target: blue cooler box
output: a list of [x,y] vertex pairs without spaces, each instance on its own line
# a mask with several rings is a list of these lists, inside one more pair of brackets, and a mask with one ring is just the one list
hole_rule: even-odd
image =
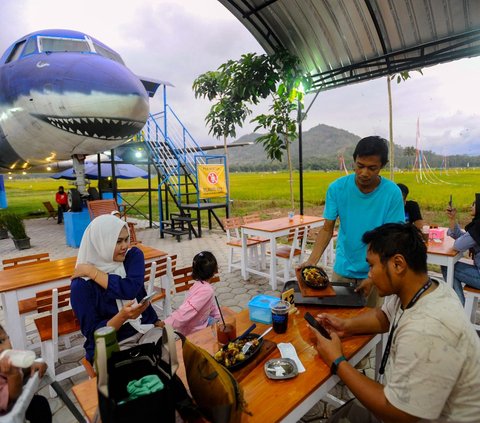
[[249,312],[249,317],[251,321],[267,324],[272,324],[271,306],[275,304],[280,301],[280,298],[261,294],[254,297],[250,300],[248,304]]

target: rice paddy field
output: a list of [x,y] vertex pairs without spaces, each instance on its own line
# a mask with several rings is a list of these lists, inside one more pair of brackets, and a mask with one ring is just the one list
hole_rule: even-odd
[[[419,203],[426,222],[445,226],[447,222],[444,211],[452,194],[454,206],[459,210],[459,222],[466,223],[470,220],[469,211],[475,192],[480,192],[480,169],[449,169],[448,172],[432,171],[425,174],[409,171],[395,173],[394,181],[408,186],[410,190],[409,199],[415,200]],[[274,173],[234,173],[230,175],[230,184],[232,204],[231,215],[241,215],[259,210],[264,218],[286,214],[290,211],[289,192],[289,176],[287,172],[278,172]],[[45,211],[42,201],[51,201],[55,206],[55,194],[59,185],[69,188],[68,181],[56,180],[45,177],[34,178],[26,176],[13,175],[11,180],[5,174],[5,185],[9,211],[20,213],[26,217],[42,215]],[[340,172],[304,172],[304,214],[318,214],[322,212],[327,188],[330,183],[345,174]],[[136,206],[143,214],[148,214],[148,200],[146,195],[141,193],[123,193],[122,195],[127,202]],[[118,180],[119,189],[147,188],[147,181],[143,179]],[[294,173],[296,212],[299,213],[299,174]],[[154,220],[158,219],[158,196],[156,191],[152,193]],[[388,172],[383,171],[382,176],[387,178]],[[151,185],[156,190],[156,180]],[[136,212],[132,211],[128,213],[133,216]],[[96,180],[91,185],[96,187]]]

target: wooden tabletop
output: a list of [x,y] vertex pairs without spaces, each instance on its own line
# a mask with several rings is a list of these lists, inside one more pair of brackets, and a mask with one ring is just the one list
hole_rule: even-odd
[[[5,292],[53,281],[68,278],[72,275],[76,262],[77,257],[69,257],[62,259],[54,260],[11,269],[0,271],[0,292]],[[147,261],[167,255],[166,252],[141,244],[135,245],[142,250]]]
[[450,256],[454,256],[458,254],[457,250],[453,249],[453,245],[455,240],[446,234],[447,228],[441,227],[437,228],[445,231],[444,239],[440,242],[436,242],[430,239],[427,245],[427,253],[437,254],[441,255]]
[[[330,377],[330,370],[319,357],[313,345],[310,333],[303,316],[307,308],[303,306],[298,306],[299,313],[289,316],[288,331],[284,334],[277,334],[272,331],[265,338],[278,343],[283,342],[292,343],[306,371],[289,380],[271,380],[266,377],[263,367],[265,362],[271,358],[280,357],[280,353],[277,347],[268,356],[239,383],[243,387],[245,399],[252,416],[243,413],[242,422],[277,422],[286,416]],[[91,420],[95,413],[97,406],[96,379],[91,379],[74,386],[72,389],[82,408]],[[190,341],[202,347],[213,355],[219,348],[215,336],[211,328],[207,328],[188,336]],[[350,358],[371,340],[374,336],[365,335],[346,338],[342,341],[345,357]],[[314,315],[319,311],[332,313],[340,317],[351,317],[366,312],[368,308],[352,309],[308,307],[309,311]],[[237,334],[241,333],[251,325],[249,318],[248,310],[244,310],[236,315]],[[185,371],[182,355],[180,351],[180,341],[177,341],[177,350],[180,367],[177,373],[186,385]],[[258,323],[254,333],[261,333],[269,326]]]
[[291,221],[288,217],[283,217],[275,219],[255,222],[242,225],[242,228],[252,229],[257,230],[261,230],[267,232],[275,232],[286,229],[306,225],[323,221],[325,219],[322,217],[311,216],[301,215],[295,215]]

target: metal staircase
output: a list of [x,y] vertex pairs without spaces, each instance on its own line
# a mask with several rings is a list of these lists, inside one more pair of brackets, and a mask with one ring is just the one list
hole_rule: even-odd
[[[151,114],[139,136],[146,146],[151,160],[157,170],[159,177],[158,195],[161,238],[167,233],[176,236],[179,242],[181,235],[188,234],[191,240],[192,233],[197,237],[201,237],[201,210],[207,210],[210,229],[212,216],[219,224],[223,228],[220,220],[213,209],[224,208],[228,214],[228,195],[222,203],[213,203],[207,200],[200,200],[197,177],[197,164],[206,164],[225,160],[224,156],[208,156],[200,147],[168,104],[165,104],[163,113]],[[175,208],[174,213],[169,213],[172,205],[172,199]],[[193,222],[197,222],[197,229],[194,228]],[[196,212],[196,216],[192,218],[192,212]]]

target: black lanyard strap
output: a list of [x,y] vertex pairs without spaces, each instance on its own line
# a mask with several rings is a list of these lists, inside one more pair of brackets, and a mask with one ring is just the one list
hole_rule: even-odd
[[[382,357],[381,364],[379,371],[379,374],[383,376],[385,369],[390,353],[393,336],[395,331],[398,326],[400,320],[403,315],[403,308],[402,313],[396,323],[394,317],[390,331],[384,353]],[[426,284],[418,290],[414,296],[405,308],[406,309],[410,308],[417,302],[420,297],[425,291],[429,289],[432,284],[432,280],[429,278]]]

